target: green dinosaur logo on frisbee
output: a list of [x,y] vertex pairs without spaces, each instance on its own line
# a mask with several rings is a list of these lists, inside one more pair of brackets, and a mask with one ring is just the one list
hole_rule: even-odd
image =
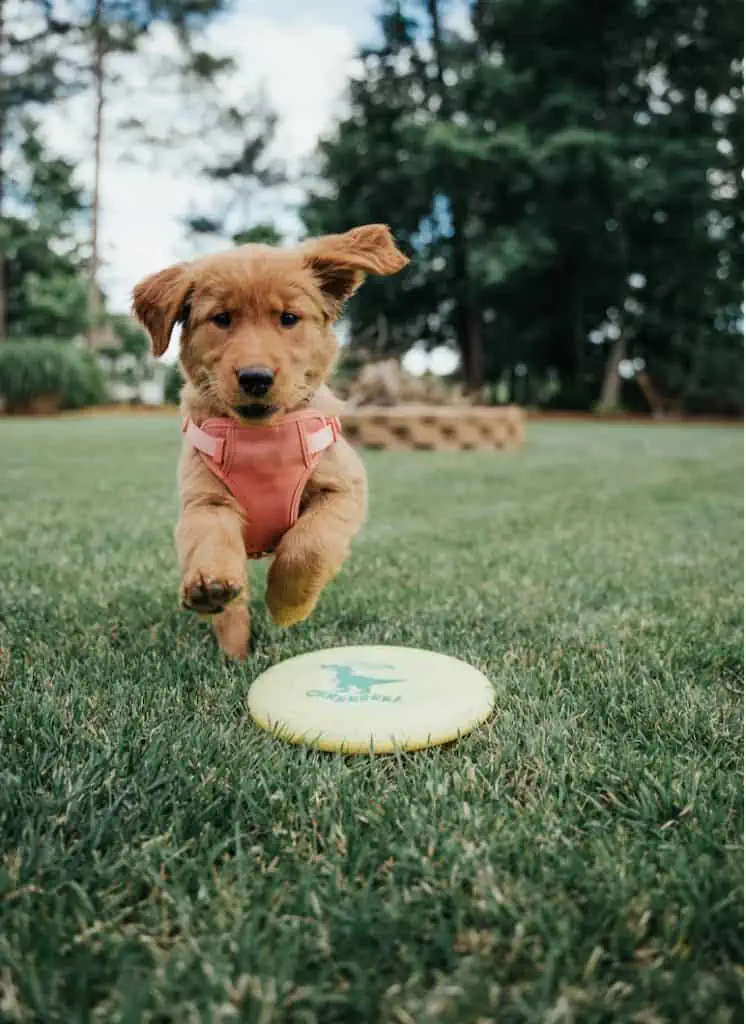
[[[403,679],[383,679],[366,674],[349,665],[329,664],[320,667],[333,674],[335,690],[323,690],[315,689],[306,691],[307,696],[334,702],[352,704],[372,701],[395,703],[401,700],[401,696],[389,696],[371,692],[373,688],[403,682]],[[359,666],[365,670],[371,668],[377,670],[391,671],[394,666],[386,665]]]

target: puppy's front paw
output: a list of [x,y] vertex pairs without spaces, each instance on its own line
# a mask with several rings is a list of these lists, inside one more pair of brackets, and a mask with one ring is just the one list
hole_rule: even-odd
[[234,602],[227,608],[225,612],[216,616],[213,620],[220,648],[228,657],[239,660],[243,660],[248,656],[251,629],[249,611],[245,604],[238,602]]
[[314,609],[323,589],[331,574],[327,571],[322,558],[316,551],[279,551],[270,569],[268,580],[267,601],[268,610],[275,624],[282,627],[290,627],[306,619]]
[[201,614],[215,615],[221,612],[241,594],[242,586],[241,582],[217,579],[199,572],[195,577],[189,579],[182,584],[180,597],[182,606]]
[[317,604],[319,595],[314,593],[308,600],[292,604],[275,600],[268,599],[268,606],[272,620],[278,626],[285,628],[293,626],[305,620],[310,616]]

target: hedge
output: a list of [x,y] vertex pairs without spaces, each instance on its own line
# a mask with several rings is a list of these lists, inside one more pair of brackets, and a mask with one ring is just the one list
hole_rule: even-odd
[[0,396],[7,411],[13,413],[41,411],[51,412],[61,409],[77,409],[101,403],[106,399],[105,380],[95,357],[91,352],[68,343],[48,340],[3,342],[0,346]]
[[168,368],[165,379],[164,386],[164,402],[170,405],[179,405],[181,391],[183,384],[183,378],[178,364],[171,364]]

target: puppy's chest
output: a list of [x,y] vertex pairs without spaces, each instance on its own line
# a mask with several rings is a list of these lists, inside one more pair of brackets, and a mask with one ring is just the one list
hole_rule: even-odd
[[185,424],[186,439],[198,452],[205,465],[230,491],[240,506],[244,522],[243,533],[247,555],[254,557],[272,552],[283,536],[292,526],[316,493],[311,477],[324,451],[336,442],[339,435],[339,422],[313,410],[305,410],[266,427],[246,428],[227,420],[209,420],[199,426],[189,422]]

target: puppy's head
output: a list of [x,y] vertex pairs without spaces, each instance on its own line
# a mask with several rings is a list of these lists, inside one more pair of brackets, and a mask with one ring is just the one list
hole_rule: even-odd
[[150,334],[155,355],[163,355],[176,322],[182,325],[180,358],[187,378],[186,401],[196,401],[211,414],[228,416],[243,422],[265,421],[299,407],[310,400],[329,375],[338,349],[333,327],[346,299],[361,285],[367,273],[389,275],[405,267],[408,260],[396,247],[386,225],[367,225],[338,235],[322,236],[290,250],[250,244],[233,251],[177,265],[147,277],[136,286],[133,295],[134,312]]

